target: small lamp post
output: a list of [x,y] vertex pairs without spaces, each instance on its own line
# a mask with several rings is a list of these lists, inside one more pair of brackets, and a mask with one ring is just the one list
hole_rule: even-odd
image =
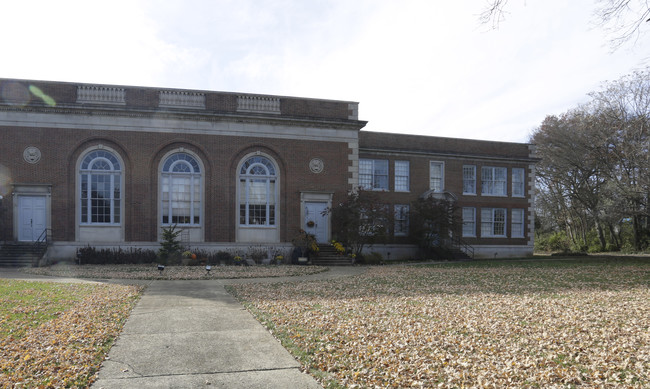
[[209,274],[211,270],[211,266],[210,265],[206,265],[205,269],[206,271],[206,275],[210,275]]
[[165,266],[163,265],[159,265],[161,264],[157,265],[157,269],[159,270],[160,274],[161,276],[163,272],[163,271],[165,268]]

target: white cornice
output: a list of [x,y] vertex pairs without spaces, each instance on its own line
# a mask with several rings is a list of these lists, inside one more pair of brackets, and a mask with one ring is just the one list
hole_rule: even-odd
[[357,141],[359,124],[333,123],[322,123],[280,118],[269,119],[253,117],[221,116],[200,117],[204,120],[193,119],[188,115],[176,115],[150,113],[146,115],[132,115],[102,114],[102,112],[89,111],[82,113],[68,113],[18,110],[0,111],[0,126],[98,130],[191,134],[276,138],[308,140],[318,140],[344,142]]

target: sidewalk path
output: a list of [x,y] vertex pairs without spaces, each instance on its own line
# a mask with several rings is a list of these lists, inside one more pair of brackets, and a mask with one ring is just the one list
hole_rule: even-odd
[[[300,365],[281,345],[235,298],[225,291],[224,286],[229,284],[262,282],[267,283],[328,279],[350,276],[363,273],[366,269],[358,267],[334,267],[327,272],[306,276],[256,279],[167,281],[139,281],[148,285],[146,290],[125,324],[123,331],[111,349],[99,372],[98,380],[93,384],[93,388],[283,388],[319,388],[323,387],[312,377],[300,371]],[[64,280],[13,272],[1,272],[0,277],[44,280]],[[107,280],[119,283],[135,283],[130,280]],[[66,282],[79,282],[79,279],[65,279]]]

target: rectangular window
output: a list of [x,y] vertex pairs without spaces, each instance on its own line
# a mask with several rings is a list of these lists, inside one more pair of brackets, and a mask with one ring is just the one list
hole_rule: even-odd
[[525,195],[524,172],[524,168],[512,168],[512,197],[524,197]]
[[516,237],[524,237],[524,209],[511,209],[511,237],[515,238]]
[[437,192],[442,192],[444,188],[444,163],[440,162],[430,161],[430,190]]
[[505,237],[506,235],[505,231],[506,219],[506,209],[502,208],[483,208],[481,211],[481,237]]
[[395,192],[409,192],[409,161],[394,161],[395,173]]
[[388,160],[359,159],[359,186],[366,190],[388,190]]
[[409,205],[394,205],[395,219],[394,236],[404,236],[408,235],[409,220],[408,219],[409,209]]
[[476,166],[472,165],[464,165],[463,168],[463,194],[476,194]]
[[474,207],[462,207],[462,224],[463,222],[462,231],[462,237],[476,237],[476,211]]
[[507,195],[507,168],[503,167],[482,167],[482,178],[481,182],[482,192],[481,190],[482,195],[505,196]]

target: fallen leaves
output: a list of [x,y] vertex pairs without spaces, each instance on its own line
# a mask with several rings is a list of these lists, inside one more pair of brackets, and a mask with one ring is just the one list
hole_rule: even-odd
[[212,266],[210,272],[206,271],[204,267],[198,266],[166,266],[162,273],[158,270],[157,265],[149,264],[135,265],[59,265],[47,267],[29,268],[22,269],[25,273],[40,275],[95,279],[142,279],[165,280],[187,280],[198,279],[202,280],[217,279],[280,277],[287,277],[313,274],[326,271],[327,267],[313,266],[290,266],[286,265],[270,266],[265,265],[245,266]]
[[307,370],[320,370],[346,387],[617,387],[644,388],[650,384],[650,263],[580,264],[556,263],[537,266],[528,264],[446,266],[430,267],[374,267],[364,276],[328,281],[275,284],[236,285],[233,289],[239,298],[249,302],[254,312],[265,319],[270,330],[297,351]]
[[[119,333],[141,290],[134,286],[87,284],[40,283],[8,280],[0,280],[0,311],[5,312],[9,311],[22,313],[6,317],[0,325],[3,335],[0,341],[0,387],[86,387],[92,382],[93,377],[112,342]],[[53,312],[46,314],[38,314],[51,307]]]

